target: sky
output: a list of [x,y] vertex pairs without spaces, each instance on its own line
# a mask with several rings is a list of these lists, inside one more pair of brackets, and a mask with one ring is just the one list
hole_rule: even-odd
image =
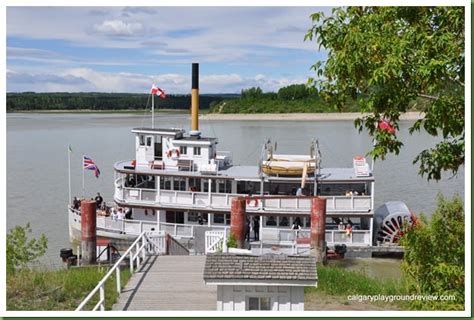
[[306,83],[308,78],[315,75],[309,68],[318,60],[325,59],[327,53],[318,50],[316,42],[304,41],[305,34],[312,25],[310,14],[319,11],[330,12],[330,8],[324,7],[11,7],[6,7],[7,83],[7,92],[118,92],[147,93],[154,82],[169,94],[183,94],[191,92],[191,63],[196,62],[200,63],[200,93],[238,93],[244,88],[259,86],[264,91],[276,91],[281,87],[296,83]]

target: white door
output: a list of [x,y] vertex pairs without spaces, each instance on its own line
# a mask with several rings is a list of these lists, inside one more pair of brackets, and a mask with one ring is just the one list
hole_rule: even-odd
[[146,164],[148,163],[146,157],[146,141],[145,136],[140,134],[140,135],[137,136],[137,144],[136,157],[137,163],[142,164]]
[[149,161],[153,161],[154,159],[154,137],[152,136],[146,136],[145,139],[145,156],[148,162]]

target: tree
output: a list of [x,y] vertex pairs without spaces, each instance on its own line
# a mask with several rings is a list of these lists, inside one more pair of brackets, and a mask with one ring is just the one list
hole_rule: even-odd
[[356,120],[355,125],[361,132],[365,127],[376,143],[368,155],[383,159],[389,153],[398,154],[403,144],[396,135],[378,126],[381,120],[397,129],[401,114],[415,107],[423,112],[424,116],[410,127],[410,133],[423,129],[432,136],[441,136],[441,141],[433,148],[424,150],[414,159],[413,163],[419,163],[419,173],[429,179],[439,180],[443,171],[451,171],[454,175],[464,163],[464,90],[465,52],[464,17],[465,11],[463,7],[349,7],[333,9],[332,16],[327,17],[321,12],[312,15],[313,25],[304,38],[315,41],[328,51],[327,61],[318,61],[312,66],[319,80],[309,79],[312,84],[320,90],[320,95],[340,110],[348,100],[355,99],[361,111],[369,114]]
[[8,233],[6,241],[7,245],[6,247],[7,259],[7,272],[12,273],[21,268],[25,267],[30,263],[34,261],[45,254],[47,247],[47,237],[43,234],[37,239],[33,238],[29,240],[27,234],[33,232],[28,222],[25,227],[17,226]]
[[451,309],[464,310],[464,290],[465,272],[464,261],[465,251],[464,240],[465,218],[462,200],[457,196],[448,201],[439,195],[437,210],[433,214],[429,223],[425,219],[421,220],[402,237],[401,242],[405,249],[402,268],[413,281],[414,285],[410,288],[413,294],[444,296],[453,296],[457,299],[453,301],[413,301],[413,307],[417,309]]
[[287,100],[295,100],[302,99],[306,98],[310,96],[310,91],[308,87],[307,89],[307,86],[303,84],[294,84],[284,87],[280,88],[278,91],[278,96],[280,99]]
[[259,87],[252,87],[250,88],[241,90],[241,98],[244,99],[256,99],[261,97],[263,93],[262,89]]

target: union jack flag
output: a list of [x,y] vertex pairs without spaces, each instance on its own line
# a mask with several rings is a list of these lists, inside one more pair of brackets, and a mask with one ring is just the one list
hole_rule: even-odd
[[83,169],[92,170],[94,170],[95,177],[98,178],[100,174],[100,171],[96,164],[95,164],[93,160],[85,156],[83,156]]

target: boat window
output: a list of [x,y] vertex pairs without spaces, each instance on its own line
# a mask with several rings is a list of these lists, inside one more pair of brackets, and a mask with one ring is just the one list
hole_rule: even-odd
[[[203,183],[203,192],[208,192],[209,190],[209,185],[208,180],[205,180]],[[211,192],[216,192],[216,185],[215,181],[212,181],[211,179]]]
[[176,223],[183,224],[184,222],[184,212],[178,211],[166,211],[166,222],[169,223]]
[[323,184],[319,191],[321,195],[326,196],[339,196],[362,195],[367,195],[368,191],[365,183],[341,183],[337,184]]
[[187,154],[187,146],[180,146],[180,154]]
[[144,146],[145,144],[145,136],[143,135],[139,135],[139,144],[140,146]]
[[152,176],[147,176],[137,175],[137,180],[136,187],[140,188],[149,189],[154,189],[155,187],[155,178]]
[[171,190],[171,177],[161,177],[160,182],[160,188],[164,190]]
[[213,217],[213,222],[219,224],[223,224],[224,222],[224,214],[214,214]]
[[218,185],[218,192],[221,193],[231,193],[231,181],[229,180],[216,180],[216,182]]
[[201,155],[201,147],[194,147],[193,150],[193,154],[196,155]]
[[276,226],[276,222],[274,217],[272,216],[269,217],[265,219],[267,219],[266,222],[266,226]]
[[283,218],[282,216],[279,222],[279,226],[289,226],[289,222],[288,217],[284,216]]
[[197,192],[201,191],[201,179],[197,178],[189,178],[189,191],[192,191]]
[[186,183],[185,178],[178,177],[174,177],[174,183],[173,190],[184,191],[186,191]]
[[198,216],[201,214],[197,212],[188,212],[188,219],[187,217],[188,222],[197,222],[198,220]]
[[147,136],[146,139],[146,146],[150,147],[152,145],[153,137],[151,136]]

